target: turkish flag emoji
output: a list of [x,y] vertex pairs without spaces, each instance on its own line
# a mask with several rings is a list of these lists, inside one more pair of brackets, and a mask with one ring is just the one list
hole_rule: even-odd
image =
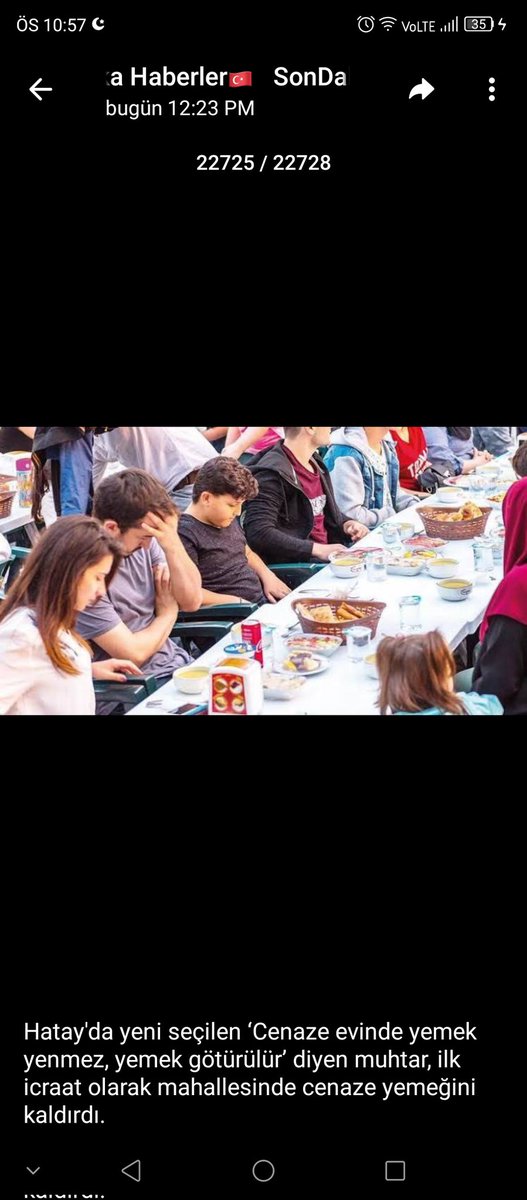
[[243,71],[245,72],[229,73],[229,87],[233,88],[246,86],[251,87],[252,85],[252,71]]

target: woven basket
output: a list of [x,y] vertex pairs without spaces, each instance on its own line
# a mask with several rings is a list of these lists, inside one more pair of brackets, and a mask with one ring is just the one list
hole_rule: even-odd
[[[386,604],[381,602],[356,600],[352,597],[349,601],[324,597],[318,599],[311,597],[297,599],[292,603],[292,607],[299,619],[303,632],[310,634],[315,633],[333,636],[339,636],[344,644],[347,630],[357,623],[371,628],[374,637]],[[303,616],[298,610],[299,605],[307,610],[322,605],[329,605],[335,617],[334,623],[316,621]],[[347,603],[362,614],[360,618],[343,621],[336,620],[336,613],[342,603]]]
[[2,491],[2,484],[13,484],[14,481],[12,476],[4,475],[0,475],[0,519],[2,519],[10,516],[11,514],[13,503],[17,491]]
[[446,522],[438,518],[438,514],[442,513],[446,514],[458,512],[460,506],[435,508],[427,506],[419,507],[415,510],[420,516],[425,528],[426,534],[431,537],[439,537],[449,541],[472,539],[483,535],[490,515],[493,511],[491,507],[481,507],[482,516],[468,520],[456,522]]

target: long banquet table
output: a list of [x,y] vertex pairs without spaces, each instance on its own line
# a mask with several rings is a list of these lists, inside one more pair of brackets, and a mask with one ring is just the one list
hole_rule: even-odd
[[[435,579],[423,573],[413,577],[389,576],[385,582],[371,584],[364,571],[351,592],[346,580],[335,577],[328,566],[289,596],[275,605],[265,605],[257,613],[264,626],[288,627],[292,619],[291,601],[307,593],[321,596],[350,595],[350,601],[372,599],[386,603],[371,653],[383,636],[400,634],[399,599],[410,594],[422,596],[421,617],[423,631],[439,629],[453,650],[469,635],[477,631],[494,590],[503,577],[502,566],[495,563],[491,573],[478,578],[473,563],[472,539],[450,542],[443,551],[446,556],[459,559],[459,576],[474,581],[475,586],[470,596],[462,602],[447,602],[441,598]],[[265,700],[262,715],[377,715],[378,683],[367,675],[364,665],[350,662],[345,645],[329,659],[329,668],[324,672],[308,679],[293,700]],[[147,707],[151,701],[145,701],[130,712],[130,716],[142,715],[153,716],[162,714],[194,700],[197,706],[207,700],[207,689],[198,697],[185,696],[171,681],[155,695],[156,707]],[[214,646],[198,660],[200,665],[212,667],[224,657],[223,647],[233,640],[229,634],[226,639]],[[423,531],[422,521],[413,507],[392,518],[391,522],[412,521],[417,532]],[[367,535],[356,547],[384,546],[381,527]],[[497,511],[488,519],[487,532],[492,531],[500,519]],[[437,507],[437,500],[431,497],[421,503]]]

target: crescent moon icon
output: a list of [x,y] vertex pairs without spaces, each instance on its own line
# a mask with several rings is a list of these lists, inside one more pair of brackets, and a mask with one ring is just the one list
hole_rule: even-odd
[[104,19],[100,18],[94,18],[92,22],[92,28],[97,31],[100,31],[104,29]]

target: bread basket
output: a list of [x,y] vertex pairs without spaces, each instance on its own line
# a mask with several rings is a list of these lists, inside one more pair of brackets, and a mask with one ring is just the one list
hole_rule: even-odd
[[[325,597],[319,599],[310,597],[300,598],[292,603],[292,607],[299,619],[303,632],[308,633],[315,633],[339,636],[344,643],[346,631],[356,624],[364,625],[371,629],[374,637],[386,604],[381,602],[371,601],[333,599]],[[321,622],[306,616],[299,608],[306,612],[320,606],[329,607],[332,611],[335,618],[333,622]],[[361,615],[347,620],[338,620],[336,614],[342,603],[350,606]]]
[[440,515],[446,516],[450,513],[459,512],[461,506],[449,507],[442,505],[437,509],[431,506],[417,507],[415,511],[419,514],[428,536],[442,538],[446,541],[464,540],[482,536],[484,532],[490,515],[493,511],[491,507],[481,506],[482,516],[456,522],[438,519]]
[[[9,517],[11,514],[13,503],[17,490],[16,480],[11,476],[0,474],[0,519]],[[7,489],[10,484],[11,488]]]

